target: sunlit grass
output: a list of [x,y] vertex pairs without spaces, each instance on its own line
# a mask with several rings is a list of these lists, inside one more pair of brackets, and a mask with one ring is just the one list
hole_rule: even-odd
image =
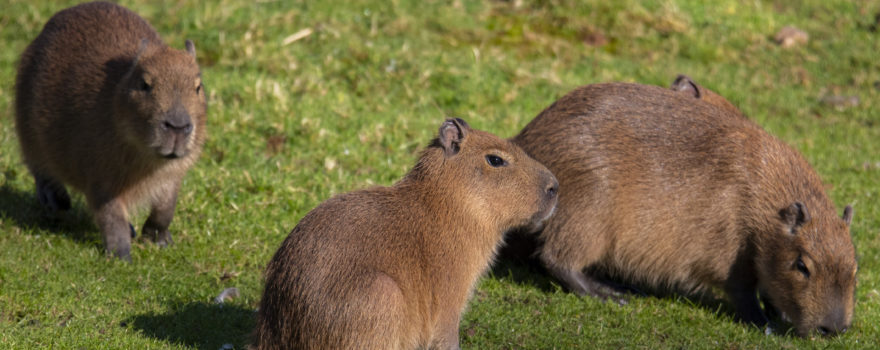
[[[852,229],[860,260],[855,326],[842,337],[810,341],[784,336],[770,336],[732,321],[724,303],[707,305],[675,297],[635,297],[627,306],[619,306],[567,294],[535,268],[505,261],[482,280],[461,325],[462,347],[475,349],[668,348],[875,348],[880,337],[880,204],[880,142],[878,36],[874,19],[880,5],[867,2],[805,0],[797,2],[723,0],[709,3],[701,1],[398,1],[304,2],[231,0],[191,2],[133,0],[122,2],[148,19],[171,45],[181,49],[186,38],[195,41],[209,97],[209,139],[200,162],[187,174],[172,227],[176,245],[163,251],[145,243],[135,243],[132,265],[103,258],[99,234],[78,195],[72,212],[53,220],[46,219],[34,198],[32,179],[21,162],[13,126],[13,88],[17,58],[53,13],[74,2],[5,0],[0,17],[0,345],[13,348],[216,348],[228,343],[240,349],[247,343],[262,288],[262,270],[291,227],[309,210],[332,195],[373,185],[389,185],[406,173],[446,116],[464,117],[472,126],[509,138],[545,107],[578,85],[612,80],[667,86],[679,72],[724,95],[765,128],[801,150],[822,176],[838,208],[853,202],[856,214]],[[771,41],[776,30],[790,24],[810,32],[809,44],[784,50]],[[819,102],[828,95],[857,96],[858,106],[840,108]],[[227,287],[238,287],[242,295],[220,308],[211,300]]]

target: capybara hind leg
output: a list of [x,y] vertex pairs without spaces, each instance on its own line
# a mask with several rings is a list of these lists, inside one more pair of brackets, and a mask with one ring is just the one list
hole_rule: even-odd
[[612,300],[620,304],[627,304],[626,300],[611,286],[593,277],[583,273],[582,271],[559,267],[547,266],[549,272],[569,290],[582,296],[589,295],[604,300]]
[[54,212],[66,210],[70,209],[71,203],[68,193],[63,184],[49,177],[38,174],[34,174],[35,181],[39,202],[45,207]]
[[172,236],[168,228],[173,218],[177,198],[178,186],[176,185],[154,201],[152,205],[151,212],[142,229],[142,235],[155,243],[161,247],[163,247],[173,244]]
[[131,226],[128,221],[125,209],[118,201],[109,201],[101,205],[97,206],[94,210],[97,223],[102,233],[106,251],[111,254],[119,258],[127,261],[131,261],[130,253],[131,243]]

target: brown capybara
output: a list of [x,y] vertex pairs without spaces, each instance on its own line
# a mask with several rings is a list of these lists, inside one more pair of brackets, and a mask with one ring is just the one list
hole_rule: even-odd
[[582,86],[550,105],[512,140],[554,173],[560,181],[558,210],[539,235],[538,259],[567,288],[578,293],[608,298],[612,290],[593,273],[602,273],[642,286],[688,292],[716,287],[725,291],[735,308],[737,319],[759,325],[768,323],[756,297],[758,293],[776,307],[802,337],[814,333],[829,335],[845,331],[850,326],[853,312],[856,264],[849,228],[853,213],[848,205],[840,218],[825,192],[820,178],[799,153],[746,118],[709,103],[693,103],[693,98],[669,89],[635,84],[612,83]]
[[461,119],[447,119],[440,128],[438,137],[423,152],[415,167],[401,180],[390,187],[376,187],[336,196],[319,205],[303,218],[284,241],[267,266],[266,284],[259,310],[254,339],[256,349],[405,349],[426,348],[457,349],[460,316],[479,276],[486,270],[505,232],[518,227],[537,229],[553,212],[556,202],[557,181],[549,171],[510,142],[471,128]]
[[706,102],[745,118],[745,115],[734,105],[722,96],[696,83],[687,75],[679,74],[670,86],[672,90],[686,94],[692,97]]
[[102,233],[106,251],[130,261],[130,245],[134,230],[128,220],[130,213],[141,205],[150,205],[151,212],[142,229],[143,234],[162,246],[172,243],[168,228],[173,216],[178,191],[185,172],[196,161],[205,138],[206,100],[192,42],[186,41],[186,52],[168,47],[146,21],[128,9],[107,2],[91,2],[63,10],[54,15],[22,55],[16,82],[16,128],[25,162],[34,177],[39,201],[52,211],[69,209],[70,201],[65,184],[83,192]]

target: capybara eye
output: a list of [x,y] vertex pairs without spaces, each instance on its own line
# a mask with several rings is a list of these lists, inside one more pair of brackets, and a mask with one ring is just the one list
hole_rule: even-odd
[[799,257],[796,262],[796,266],[799,271],[804,274],[805,277],[810,277],[810,273],[808,269],[805,264],[800,257]]
[[151,88],[151,87],[145,80],[141,80],[140,90],[147,92],[150,92]]
[[202,86],[201,82],[198,86],[197,84],[196,91],[197,94],[200,93]]
[[507,164],[505,160],[499,156],[493,155],[489,154],[491,155],[486,155],[486,159],[489,164],[493,167],[499,167],[504,166]]

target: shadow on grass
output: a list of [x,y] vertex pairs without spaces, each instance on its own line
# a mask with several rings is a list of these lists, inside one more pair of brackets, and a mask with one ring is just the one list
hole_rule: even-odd
[[[500,249],[497,260],[491,270],[491,275],[496,278],[505,279],[517,284],[533,286],[543,292],[550,293],[564,287],[552,277],[534,254],[539,244],[535,235],[530,235],[517,232],[511,232],[506,236],[505,245]],[[710,291],[691,293],[683,293],[675,289],[653,288],[643,285],[633,285],[620,282],[620,278],[597,269],[586,271],[598,279],[607,284],[619,292],[626,299],[645,297],[651,297],[666,301],[686,304],[734,321],[735,317],[735,308],[725,298]],[[776,335],[791,337],[793,330],[790,324],[782,320],[772,307],[765,310]],[[754,331],[762,332],[765,330],[749,325],[742,325]]]
[[100,235],[97,234],[97,229],[92,220],[91,214],[80,204],[73,202],[71,209],[55,214],[51,214],[41,206],[34,191],[22,191],[5,184],[0,189],[0,216],[11,221],[17,226],[30,231],[37,230],[68,237],[77,242],[90,244],[96,247],[101,247]]
[[533,286],[544,292],[552,292],[560,288],[539,261],[533,254],[537,248],[536,235],[528,234],[522,232],[514,231],[506,234],[504,243],[499,250],[496,261],[491,268],[490,275],[500,279],[504,279],[520,285]]
[[203,302],[190,302],[173,307],[173,311],[163,314],[148,313],[136,316],[126,320],[127,325],[132,327],[145,335],[159,340],[201,349],[219,350],[224,344],[231,344],[237,349],[243,349],[249,342],[249,336],[255,325],[255,311],[251,309],[229,304],[221,305]]

